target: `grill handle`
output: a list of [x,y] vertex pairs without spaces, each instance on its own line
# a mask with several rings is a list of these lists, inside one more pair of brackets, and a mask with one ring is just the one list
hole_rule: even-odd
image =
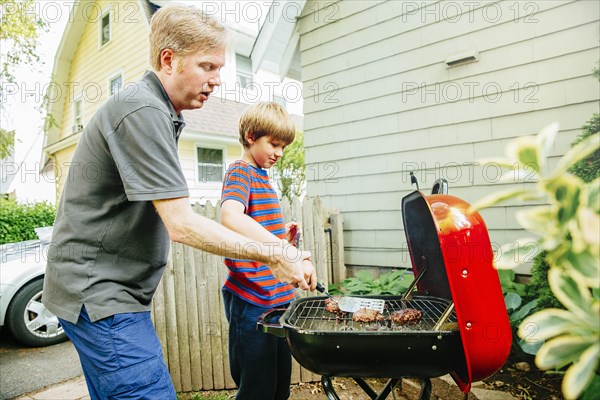
[[440,330],[441,327],[446,321],[449,317],[454,309],[454,302],[451,302],[444,312],[432,330],[436,331]]
[[[268,311],[262,314],[259,318],[257,322],[257,328],[264,333],[268,333],[284,338],[285,336],[285,328],[279,323],[279,319],[287,309],[283,308],[277,308]],[[277,323],[272,322],[270,321],[277,320]]]
[[420,272],[417,277],[413,280],[407,289],[402,297],[401,301],[411,300],[413,295],[413,290],[416,285],[423,276],[427,270],[427,265],[424,264]]

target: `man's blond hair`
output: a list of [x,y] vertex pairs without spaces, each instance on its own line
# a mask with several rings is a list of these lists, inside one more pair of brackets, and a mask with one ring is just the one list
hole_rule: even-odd
[[152,68],[158,72],[161,68],[161,54],[164,49],[172,49],[176,57],[184,57],[189,54],[199,52],[209,52],[227,48],[227,32],[223,25],[197,7],[178,4],[172,4],[161,8],[153,15],[150,25],[150,60]]
[[289,144],[293,142],[295,138],[295,126],[291,117],[287,112],[280,104],[273,102],[261,102],[251,106],[244,112],[240,118],[239,127],[239,141],[245,149],[250,146],[246,138],[246,134],[250,135],[256,140],[263,136],[268,136],[273,139]]

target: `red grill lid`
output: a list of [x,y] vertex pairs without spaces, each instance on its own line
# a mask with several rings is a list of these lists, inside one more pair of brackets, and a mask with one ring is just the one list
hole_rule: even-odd
[[497,271],[493,266],[493,255],[486,225],[478,212],[468,212],[469,204],[459,198],[444,194],[425,196],[417,190],[402,199],[403,222],[414,273],[416,277],[423,268],[428,268],[417,284],[419,290],[432,296],[450,299],[454,302],[463,348],[464,360],[457,360],[457,366],[451,374],[458,385],[465,393],[469,391],[472,382],[484,379],[492,375],[502,367],[509,355],[512,341],[511,329]]

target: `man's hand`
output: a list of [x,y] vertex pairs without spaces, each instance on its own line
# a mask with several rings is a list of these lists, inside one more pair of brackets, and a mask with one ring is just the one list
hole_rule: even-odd
[[300,251],[289,244],[281,247],[281,254],[273,254],[274,261],[269,264],[275,278],[283,282],[288,283],[295,287],[305,290],[314,290],[316,287],[316,273],[314,267],[310,261],[311,253],[304,251]]
[[302,261],[302,265],[305,279],[306,281],[310,287],[310,291],[314,291],[316,289],[317,283],[317,279],[315,267],[309,259],[306,259]]

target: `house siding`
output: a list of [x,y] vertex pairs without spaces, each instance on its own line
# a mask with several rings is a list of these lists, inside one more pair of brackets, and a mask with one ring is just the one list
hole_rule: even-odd
[[[97,0],[81,3],[75,8],[77,21],[72,23],[83,24],[80,35],[66,38],[77,42],[69,62],[65,62],[69,70],[60,86],[64,95],[60,97],[62,112],[60,118],[58,135],[51,135],[53,143],[75,143],[68,146],[64,145],[49,155],[55,159],[56,193],[57,202],[62,192],[70,163],[81,132],[73,133],[73,106],[74,100],[81,98],[83,102],[83,127],[109,97],[109,79],[120,73],[122,77],[123,86],[137,82],[150,67],[149,52],[149,23],[141,2],[136,1],[126,2]],[[190,134],[199,133],[216,134],[209,129],[200,131],[187,127],[183,132],[179,146],[179,155],[184,174],[189,187],[191,202],[211,200],[214,202],[220,198],[221,184],[203,184],[196,181],[195,140],[190,138]],[[111,39],[105,46],[100,46],[99,33],[100,15],[110,8],[113,12]],[[209,142],[226,148],[228,160],[237,159],[241,157],[241,147],[236,143],[231,145],[229,137],[222,140],[217,138]],[[228,62],[229,69],[222,74],[223,81],[230,83],[235,82],[235,62]],[[228,61],[235,60],[235,49],[231,48],[228,54]]]
[[[326,205],[343,212],[346,263],[350,265],[404,266],[409,264],[400,210],[401,199],[412,190],[408,172],[414,171],[422,190],[428,192],[436,178],[445,177],[450,183],[450,193],[472,203],[490,192],[516,185],[499,183],[499,171],[492,165],[479,165],[476,160],[501,156],[511,138],[534,133],[552,121],[559,121],[561,129],[549,160],[550,168],[580,132],[580,128],[600,106],[598,81],[590,75],[598,60],[600,5],[590,1],[472,2],[340,1],[336,2],[308,1],[299,24],[304,104],[308,194],[321,196]],[[520,207],[515,201],[482,211],[495,247],[525,235],[513,216]],[[479,61],[449,68],[444,64],[447,57],[470,50],[479,51]]]
[[[109,98],[109,80],[117,73],[122,73],[123,85],[139,80],[149,65],[148,36],[148,22],[139,2],[96,1],[78,9],[79,13],[75,18],[84,18],[85,26],[71,61],[67,81],[60,84],[64,89],[62,120],[60,124],[59,140],[73,135],[73,101],[79,98],[83,99],[83,126],[89,121],[97,110]],[[59,199],[68,171],[68,166],[73,154],[75,145],[57,151],[54,155],[56,162],[56,194]],[[111,40],[101,48],[99,42],[99,10],[103,11],[112,6]]]

